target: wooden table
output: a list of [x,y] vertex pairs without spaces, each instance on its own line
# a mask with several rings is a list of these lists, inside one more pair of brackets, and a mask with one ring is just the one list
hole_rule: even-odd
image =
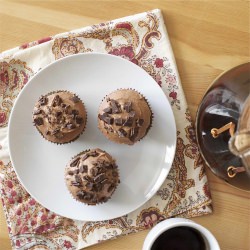
[[[0,51],[8,49],[30,41],[58,33],[85,26],[157,8],[162,10],[173,48],[187,100],[193,120],[200,101],[205,91],[213,79],[223,71],[243,62],[250,61],[250,17],[249,13],[250,7],[250,2],[246,1],[143,1],[126,2],[122,1],[94,1],[67,1],[0,1]],[[214,176],[207,170],[212,192],[214,211],[213,215],[193,219],[207,228],[214,234],[223,250],[245,250],[250,249],[250,193],[242,192],[229,186]],[[146,231],[124,237],[88,248],[95,250],[117,249],[121,250],[125,249],[134,250],[141,249],[145,236],[149,232]],[[6,250],[11,249],[4,216],[1,207],[0,216],[0,250]]]

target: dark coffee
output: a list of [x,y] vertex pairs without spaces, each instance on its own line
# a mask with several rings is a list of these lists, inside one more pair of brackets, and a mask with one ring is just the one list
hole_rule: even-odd
[[206,249],[204,240],[200,233],[196,230],[190,227],[176,227],[166,231],[163,233],[156,239],[151,248],[151,250],[204,250]]

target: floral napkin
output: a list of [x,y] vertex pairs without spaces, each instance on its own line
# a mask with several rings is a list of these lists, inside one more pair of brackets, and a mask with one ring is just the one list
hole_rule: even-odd
[[[143,13],[100,24],[87,27],[39,40],[2,53],[0,57],[0,181],[0,192],[8,226],[11,242],[14,249],[79,249],[110,239],[152,227],[155,223],[170,217],[193,217],[211,213],[211,198],[203,163],[197,147],[195,133],[177,70],[173,54],[164,22],[161,12],[157,9],[146,13]],[[76,221],[62,217],[44,208],[29,195],[19,182],[10,162],[7,139],[7,129],[10,112],[16,97],[22,88],[34,74],[50,63],[60,58],[73,54],[86,52],[99,52],[111,54],[122,57],[140,66],[154,78],[157,84],[161,86],[171,105],[175,116],[177,129],[177,147],[173,166],[166,180],[154,197],[141,207],[128,215],[112,220],[97,222]]]

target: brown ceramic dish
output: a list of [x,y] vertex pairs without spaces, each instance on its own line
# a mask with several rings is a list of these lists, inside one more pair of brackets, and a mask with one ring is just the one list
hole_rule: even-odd
[[250,181],[249,168],[239,155],[233,154],[229,148],[229,142],[236,132],[237,134],[246,121],[247,117],[245,114],[245,110],[249,110],[247,106],[250,103],[246,101],[250,91],[250,62],[243,64],[235,67],[225,72],[217,78],[213,82],[205,94],[198,109],[196,119],[196,133],[199,147],[202,155],[206,163],[214,174],[228,183],[233,186],[246,191],[250,191]]

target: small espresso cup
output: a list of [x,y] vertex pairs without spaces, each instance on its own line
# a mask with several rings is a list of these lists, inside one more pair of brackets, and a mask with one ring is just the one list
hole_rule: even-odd
[[[183,227],[191,229],[197,231],[203,239],[205,247],[205,250],[220,250],[219,244],[215,238],[212,234],[212,233],[202,226],[192,221],[187,219],[177,218],[172,218],[161,222],[151,229],[146,238],[143,245],[143,250],[151,250],[153,245],[160,236],[165,232],[171,229],[179,227]],[[167,245],[166,248],[167,250]]]

